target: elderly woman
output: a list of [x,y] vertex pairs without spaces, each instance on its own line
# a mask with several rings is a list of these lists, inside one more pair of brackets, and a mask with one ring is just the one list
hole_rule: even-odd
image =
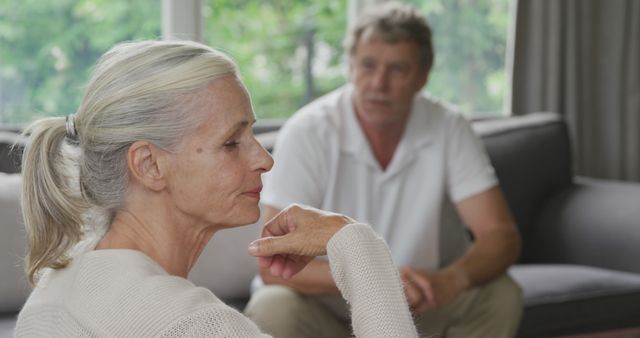
[[[258,219],[262,175],[272,167],[272,159],[253,136],[251,127],[255,120],[249,97],[232,61],[222,53],[194,42],[148,41],[116,45],[100,59],[76,115],[35,121],[26,131],[31,137],[23,157],[23,210],[29,241],[26,271],[34,289],[18,317],[17,336],[190,336],[253,337],[262,335],[250,320],[226,305],[207,289],[197,287],[186,279],[208,241],[219,230],[252,223]],[[416,335],[397,272],[384,242],[367,227],[345,216],[293,205],[264,226],[263,237],[250,244],[248,251],[275,275],[287,278],[301,270],[313,256],[328,254],[334,279],[351,306],[354,334],[369,337],[411,337]]]

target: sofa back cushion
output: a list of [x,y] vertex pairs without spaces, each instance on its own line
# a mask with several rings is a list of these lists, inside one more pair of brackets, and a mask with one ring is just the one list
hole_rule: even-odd
[[[23,137],[17,133],[9,131],[0,130],[0,172],[9,173],[16,173],[20,172],[20,164],[23,147],[25,141]],[[16,143],[16,147],[13,148],[14,143]]]
[[473,128],[483,140],[498,177],[505,196],[523,237],[523,249],[522,262],[528,262],[527,254],[533,243],[529,243],[533,226],[542,208],[548,199],[560,190],[569,186],[572,181],[571,152],[568,131],[565,123],[559,115],[554,113],[535,113],[507,118],[474,121]]
[[20,204],[21,182],[21,176],[18,174],[9,174],[0,172],[0,289],[0,313],[5,312],[11,312],[19,310],[30,290],[26,278],[23,261],[25,252],[26,238],[22,218]]

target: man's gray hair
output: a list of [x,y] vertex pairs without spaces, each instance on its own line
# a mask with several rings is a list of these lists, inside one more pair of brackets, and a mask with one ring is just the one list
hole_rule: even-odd
[[434,56],[431,30],[425,18],[417,9],[412,6],[390,1],[382,6],[366,12],[362,14],[347,35],[344,42],[344,47],[352,57],[356,51],[357,45],[365,30],[371,28],[376,36],[389,43],[395,43],[403,41],[413,41],[418,45],[420,52],[420,64],[426,69],[430,69],[433,63]]

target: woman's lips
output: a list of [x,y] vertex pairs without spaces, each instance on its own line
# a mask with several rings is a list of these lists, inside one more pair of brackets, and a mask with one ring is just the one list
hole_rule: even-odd
[[246,192],[244,193],[243,194],[249,197],[260,200],[260,195],[262,190],[262,186],[259,187],[254,189]]

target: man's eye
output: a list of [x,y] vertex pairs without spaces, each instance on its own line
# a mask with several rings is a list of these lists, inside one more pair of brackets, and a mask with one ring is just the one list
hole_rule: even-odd
[[401,66],[392,66],[391,69],[392,72],[398,74],[404,74],[408,72],[408,71],[407,67]]
[[227,147],[231,148],[235,147],[241,143],[238,141],[229,141],[225,143],[224,146]]
[[370,70],[375,68],[375,65],[368,63],[366,63],[362,65],[364,69]]
[[362,62],[360,64],[363,69],[370,70],[375,68],[375,64],[373,62],[366,60]]

